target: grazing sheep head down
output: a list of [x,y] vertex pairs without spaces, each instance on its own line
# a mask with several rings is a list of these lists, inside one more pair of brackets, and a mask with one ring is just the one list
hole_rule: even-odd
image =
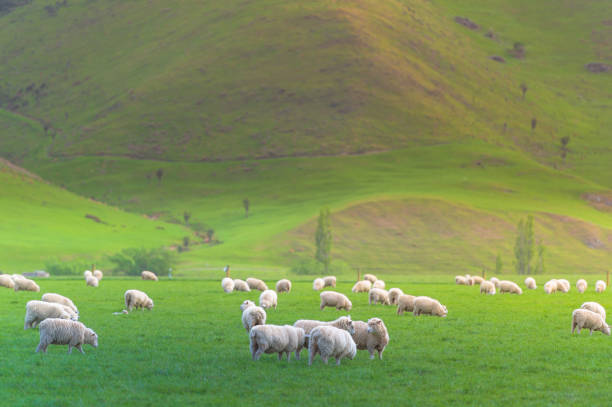
[[149,310],[151,310],[152,309],[154,305],[153,300],[149,298],[146,302],[145,307],[146,308]]
[[604,322],[604,327],[603,325],[602,333],[609,336],[611,335],[611,330],[609,325]]
[[254,302],[249,300],[245,300],[241,305],[240,307],[241,311],[243,311],[248,308],[252,306],[255,306],[255,304]]
[[95,348],[99,347],[98,346],[98,337],[96,333],[92,330],[88,328],[85,331],[84,339],[84,343],[89,344]]

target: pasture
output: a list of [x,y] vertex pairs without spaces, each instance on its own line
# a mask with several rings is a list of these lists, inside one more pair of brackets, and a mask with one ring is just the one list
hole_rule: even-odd
[[[358,351],[356,358],[325,366],[318,357],[310,368],[306,349],[300,361],[278,361],[276,355],[263,355],[258,363],[251,360],[247,334],[241,324],[239,304],[246,299],[257,301],[260,292],[224,294],[218,280],[166,280],[155,282],[124,278],[104,278],[97,289],[87,287],[81,279],[38,279],[41,293],[21,292],[0,288],[0,344],[5,351],[0,354],[0,390],[5,405],[158,405],[164,403],[171,405],[281,405],[289,402],[301,405],[393,403],[435,405],[552,405],[567,404],[600,405],[609,399],[609,378],[612,373],[611,338],[598,333],[570,336],[571,312],[585,301],[597,301],[610,310],[612,306],[610,291],[598,295],[594,291],[595,276],[587,278],[589,290],[580,295],[574,287],[576,277],[569,278],[573,288],[566,294],[545,295],[541,286],[548,278],[539,277],[537,290],[520,295],[479,296],[478,287],[454,286],[454,276],[388,276],[387,288],[398,287],[408,294],[426,295],[439,299],[449,310],[448,318],[397,316],[395,306],[367,306],[367,294],[351,294],[352,280],[339,281],[336,291],[347,294],[353,303],[352,320],[364,320],[376,316],[384,320],[391,338],[382,360],[369,360],[367,351]],[[80,311],[81,321],[99,333],[99,348],[84,347],[86,354],[67,355],[67,346],[50,346],[48,354],[34,353],[39,340],[38,329],[23,330],[26,301],[39,298],[44,292],[56,292],[72,298]],[[312,278],[290,276],[294,284],[291,294],[280,294],[278,310],[268,310],[268,324],[291,324],[301,318],[331,320],[347,313],[329,309],[319,311],[319,293],[311,290]],[[156,301],[153,311],[135,311],[128,315],[112,315],[124,308],[123,291],[134,288],[147,292]],[[524,289],[523,277],[503,276],[519,283]],[[271,289],[276,279],[265,279]]]

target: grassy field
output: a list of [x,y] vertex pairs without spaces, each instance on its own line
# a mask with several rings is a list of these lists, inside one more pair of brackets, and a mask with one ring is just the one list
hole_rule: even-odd
[[[452,276],[424,277],[401,277],[388,275],[387,287],[399,286],[407,293],[436,297],[449,308],[448,318],[397,316],[394,307],[367,306],[367,294],[350,294],[351,281],[340,281],[336,290],[346,293],[353,302],[352,319],[361,320],[376,316],[384,320],[391,337],[382,361],[368,359],[367,351],[359,351],[355,360],[344,360],[340,366],[324,365],[319,358],[308,368],[306,350],[300,361],[278,362],[275,355],[263,355],[259,362],[251,361],[247,334],[241,326],[239,304],[246,299],[257,300],[259,292],[224,294],[218,280],[162,280],[156,283],[132,279],[103,279],[99,288],[86,287],[82,280],[40,280],[41,294],[0,289],[0,343],[11,352],[1,353],[0,390],[7,405],[97,405],[222,404],[227,405],[296,403],[313,406],[331,403],[365,405],[381,401],[426,405],[601,405],[608,397],[612,361],[606,350],[611,339],[599,333],[570,336],[571,312],[585,301],[595,300],[610,309],[612,302],[609,292],[598,294],[593,292],[594,278],[589,278],[589,291],[581,295],[573,288],[568,294],[544,295],[541,280],[537,290],[518,295],[479,296],[477,287],[454,286]],[[51,346],[47,355],[33,353],[38,343],[38,330],[22,330],[26,301],[39,298],[43,292],[58,292],[72,298],[79,308],[82,321],[99,334],[99,348],[84,347],[86,354],[66,355],[67,347]],[[318,293],[311,290],[311,279],[294,278],[293,292],[279,296],[279,309],[268,311],[268,324],[290,324],[301,318],[330,320],[346,313],[332,310],[319,311]],[[123,309],[123,291],[134,288],[146,291],[155,301],[154,310],[116,316],[111,313]],[[271,287],[280,275],[266,280]],[[523,277],[503,276],[521,282]]]

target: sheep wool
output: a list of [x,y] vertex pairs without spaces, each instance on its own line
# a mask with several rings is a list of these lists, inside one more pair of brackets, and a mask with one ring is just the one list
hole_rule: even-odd
[[335,357],[337,365],[340,365],[342,358],[347,357],[352,360],[356,354],[356,345],[351,335],[354,333],[354,330],[350,332],[345,330],[339,329],[332,326],[320,326],[313,329],[310,334],[309,343],[309,365],[311,365],[317,353],[321,355],[322,359],[326,365],[330,357]]
[[531,277],[527,277],[524,282],[527,289],[537,289],[537,287],[535,279]]
[[305,333],[308,334],[316,327],[321,326],[331,326],[349,331],[354,330],[353,322],[349,316],[342,316],[335,320],[326,322],[315,320],[298,320],[292,325],[304,329]]
[[372,283],[368,280],[363,280],[355,283],[355,284],[352,288],[352,292],[357,293],[369,292],[369,291],[372,287]]
[[26,312],[24,326],[24,330],[35,327],[38,324],[48,318],[72,319],[73,314],[68,308],[60,304],[34,300],[30,300],[26,305]]
[[225,293],[229,293],[233,292],[235,286],[234,282],[235,281],[228,277],[226,277],[222,279],[221,285]]
[[132,289],[133,290],[127,290],[124,294],[125,305],[128,312],[135,308],[145,308],[150,310],[154,307],[154,303],[152,299],[145,293],[141,291]]
[[597,293],[601,293],[605,291],[606,289],[606,284],[604,281],[600,280],[598,280],[595,285],[595,290]]
[[263,281],[256,278],[249,277],[246,281],[250,289],[255,289],[261,291],[269,290],[267,286]]
[[92,272],[89,270],[85,270],[83,274],[85,280],[86,279],[89,277],[93,276]]
[[590,329],[590,333],[592,336],[593,331],[599,331],[606,335],[610,335],[610,327],[606,323],[600,314],[594,312],[587,309],[575,309],[572,314],[572,326],[571,333],[573,334],[576,328],[577,328],[579,335],[582,328]]
[[242,317],[242,323],[244,327],[248,334],[254,326],[265,325],[267,315],[264,309],[256,305],[249,300],[247,304],[246,300],[243,304],[247,306],[243,309]]
[[557,285],[557,280],[553,279],[545,283],[544,288],[545,293],[548,294],[556,293],[558,284]]
[[71,309],[74,313],[78,314],[78,310],[71,299],[68,298],[59,294],[53,293],[45,293],[42,297],[42,301],[61,304]]
[[40,290],[39,286],[32,280],[21,277],[22,278],[15,278],[13,279],[14,283],[14,291],[28,291],[39,292]]
[[568,280],[562,279],[558,279],[557,282],[557,291],[561,291],[561,292],[565,293],[569,292],[570,288],[570,284]]
[[383,321],[378,318],[371,318],[366,323],[362,321],[354,321],[354,333],[352,336],[358,350],[365,350],[367,349],[370,355],[370,359],[374,359],[375,355],[375,351],[378,352],[379,359],[382,360],[382,354],[389,341],[389,337],[387,329]]
[[379,303],[385,305],[389,305],[391,304],[389,294],[389,292],[383,289],[377,288],[372,288],[369,293],[369,305],[375,304]]
[[278,359],[282,361],[283,353],[287,354],[287,361],[289,361],[291,352],[295,352],[296,359],[300,360],[300,354],[305,342],[305,333],[303,329],[288,325],[278,326],[280,325],[257,325],[251,329],[249,335],[251,352],[253,360],[258,360],[263,353],[278,353]]
[[465,278],[467,282],[467,285],[471,286],[475,283],[474,282],[471,275],[467,274],[466,273]]
[[144,270],[146,271],[142,271],[141,276],[142,280],[147,280],[158,281],[158,276],[154,273],[150,271]]
[[485,281],[482,277],[478,276],[473,276],[471,277],[473,285],[477,284],[479,285],[484,281]]
[[463,276],[459,275],[455,277],[455,283],[458,285],[469,285],[468,282],[468,281],[465,276]]
[[235,279],[233,280],[234,286],[234,290],[237,291],[249,292],[251,291],[248,285],[244,280],[239,279]]
[[488,281],[490,281],[495,285],[496,289],[499,289],[500,281],[500,280],[495,277],[493,277]]
[[576,283],[576,287],[578,292],[580,293],[584,293],[586,290],[588,285],[585,279],[579,279]]
[[437,316],[442,317],[446,317],[448,313],[447,308],[438,301],[429,297],[425,296],[420,296],[415,298],[415,303],[414,308],[413,315],[418,316],[422,314]]
[[493,282],[489,281],[483,281],[480,285],[480,294],[496,295],[496,288]]
[[319,278],[316,278],[313,282],[313,290],[318,291],[324,288],[324,283],[323,279]]
[[398,288],[392,288],[388,291],[390,304],[395,305],[397,305],[399,297],[404,294],[402,290]]
[[377,280],[373,283],[372,287],[374,288],[385,289],[385,282],[382,280]]
[[98,337],[96,333],[80,322],[62,319],[50,318],[41,322],[39,331],[40,337],[40,341],[38,346],[36,352],[42,351],[46,353],[49,344],[64,345],[68,345],[68,354],[72,353],[72,348],[75,347],[83,354],[82,344],[88,344],[96,348],[98,347]]
[[414,301],[416,297],[411,295],[404,294],[399,297],[398,302],[397,314],[402,315],[405,311],[409,312],[413,312],[414,310]]
[[522,294],[522,289],[515,283],[511,281],[503,280],[500,283],[499,292],[502,293],[508,293],[520,295]]
[[377,277],[375,275],[371,274],[365,274],[363,278],[365,280],[367,280],[373,283],[376,281],[377,281]]
[[335,288],[336,286],[336,277],[334,276],[325,276],[327,277],[323,277],[324,287],[330,287]]
[[280,279],[276,284],[276,290],[278,293],[285,292],[289,293],[291,290],[292,284],[290,280],[286,279]]
[[586,302],[581,305],[581,309],[586,309],[594,312],[597,313],[602,316],[603,320],[606,321],[606,311],[604,307],[600,304],[596,302]]
[[86,285],[94,287],[98,287],[99,285],[99,280],[94,276],[90,276],[86,278]]
[[277,294],[275,291],[271,290],[266,290],[261,293],[261,294],[259,298],[259,304],[262,308],[267,309],[273,307],[275,310],[277,307],[277,303],[278,299]]
[[339,310],[343,309],[347,311],[347,312],[351,310],[352,304],[350,300],[344,295],[340,293],[332,291],[321,292],[320,295],[321,300],[320,309],[322,310],[326,307],[334,307]]
[[13,280],[10,276],[5,274],[1,274],[0,277],[0,286],[6,287],[7,288],[14,289],[15,284]]
[[99,280],[101,280],[103,278],[103,274],[102,271],[98,270],[94,270],[93,272],[93,276]]
[[255,306],[255,304],[254,302],[249,300],[245,300],[240,306],[240,310],[243,312],[246,309],[252,306]]

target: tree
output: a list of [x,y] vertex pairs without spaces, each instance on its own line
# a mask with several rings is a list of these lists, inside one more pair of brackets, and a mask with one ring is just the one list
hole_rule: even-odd
[[212,242],[212,239],[214,235],[214,229],[208,229],[206,232],[207,237],[208,241],[208,242]]
[[498,252],[496,259],[495,273],[498,274],[500,274],[502,270],[503,266],[501,256]]
[[531,127],[532,131],[535,130],[535,129],[537,125],[537,120],[536,118],[532,118],[531,123]]
[[248,219],[248,213],[250,205],[250,202],[248,198],[244,198],[246,199],[243,199],[243,206],[245,211],[245,215]]
[[326,273],[328,272],[330,261],[331,263],[331,255],[332,235],[329,217],[330,213],[329,209],[321,209],[319,214],[317,230],[316,229],[315,238],[316,250],[315,259],[323,264]]
[[158,183],[161,183],[161,180],[164,174],[164,170],[161,168],[160,168],[156,171],[156,175],[158,179]]
[[187,211],[185,211],[183,215],[186,226],[187,225],[191,216],[191,213]]
[[525,97],[525,96],[528,89],[527,85],[525,83],[521,83],[520,88],[522,92],[522,97],[524,101]]
[[529,274],[531,271],[531,261],[533,257],[534,251],[533,216],[529,215],[526,220],[521,219],[518,224],[517,236],[514,249],[515,259],[515,267],[518,274]]
[[545,248],[541,242],[538,246],[538,256],[535,267],[534,274],[543,274],[545,271],[543,256],[545,252]]
[[560,139],[561,145],[562,154],[562,158],[565,159],[568,151],[567,145],[568,146],[570,139],[570,137],[569,136],[565,136]]

